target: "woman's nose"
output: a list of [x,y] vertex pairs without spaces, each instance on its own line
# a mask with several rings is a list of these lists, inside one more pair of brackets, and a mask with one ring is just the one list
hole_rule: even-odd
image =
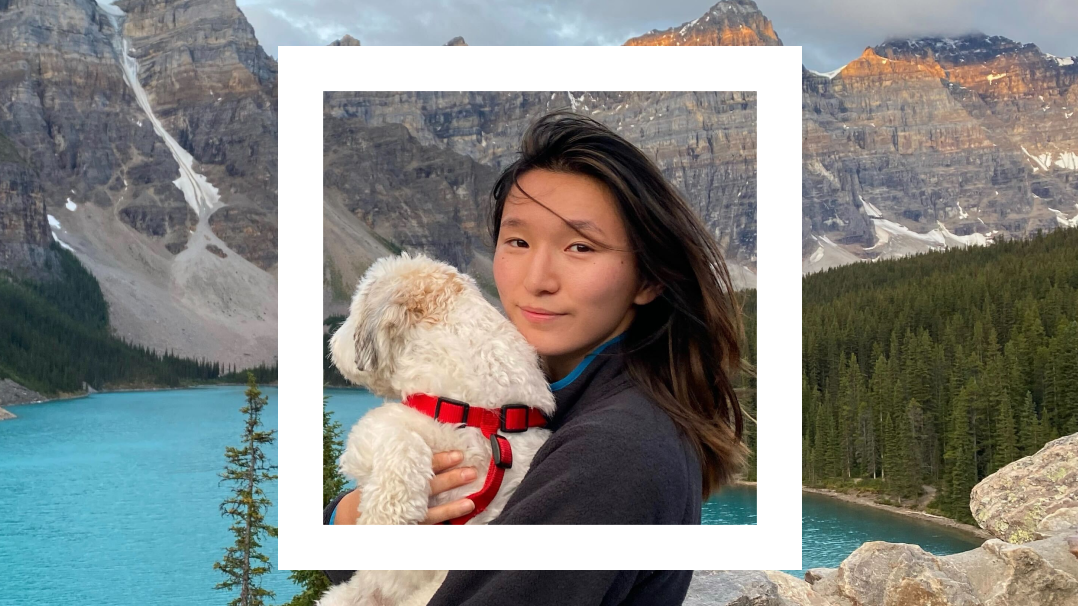
[[554,259],[545,250],[537,249],[529,256],[527,269],[524,281],[524,286],[530,293],[535,294],[547,292],[556,292],[559,286],[559,281]]

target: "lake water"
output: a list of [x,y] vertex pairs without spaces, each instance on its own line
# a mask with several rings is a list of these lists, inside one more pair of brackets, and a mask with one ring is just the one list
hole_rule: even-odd
[[[227,520],[220,516],[218,505],[229,489],[218,484],[226,445],[238,445],[244,419],[238,411],[243,402],[243,387],[217,387],[187,390],[98,394],[80,399],[12,407],[18,419],[0,422],[0,569],[5,573],[0,588],[0,605],[77,603],[81,606],[112,605],[219,605],[231,600],[232,594],[212,589],[223,577],[211,568],[232,542]],[[938,555],[975,548],[981,541],[959,532],[909,518],[814,495],[804,495],[804,567],[833,566],[868,539],[915,543]],[[729,489],[705,506],[704,523],[755,524],[755,489]],[[348,426],[378,401],[361,390],[326,390],[334,417]],[[262,586],[278,592],[274,603],[286,602],[297,591],[284,571],[266,575]],[[271,401],[264,414],[265,427],[277,428],[276,388],[263,389]],[[264,551],[276,562],[276,541],[268,540]],[[267,487],[268,496],[276,502],[276,485]],[[276,509],[270,510],[267,520],[276,525]]]

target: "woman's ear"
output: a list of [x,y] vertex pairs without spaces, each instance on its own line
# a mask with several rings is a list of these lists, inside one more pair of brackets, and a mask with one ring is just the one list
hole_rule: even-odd
[[660,295],[663,289],[663,285],[659,283],[649,283],[645,282],[640,288],[634,300],[634,304],[642,306],[652,302],[656,298]]

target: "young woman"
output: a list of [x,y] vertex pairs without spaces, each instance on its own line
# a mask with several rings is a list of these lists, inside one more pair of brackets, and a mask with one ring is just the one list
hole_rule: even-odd
[[[731,479],[743,463],[742,416],[731,376],[742,368],[739,344],[743,331],[728,272],[717,245],[696,214],[644,153],[597,121],[568,112],[554,112],[535,121],[523,136],[520,158],[506,168],[493,188],[490,228],[494,244],[493,273],[501,301],[510,320],[539,352],[557,402],[552,436],[533,458],[530,470],[494,524],[700,524],[702,501]],[[683,600],[692,572],[574,571],[552,572],[452,571],[430,604],[434,606],[496,604],[678,604]],[[473,481],[476,469],[454,469],[460,453],[441,453],[435,456],[432,491],[438,493]],[[326,507],[329,523],[354,523],[360,495],[352,491]],[[464,499],[429,510],[428,522],[436,523],[468,513],[474,505]],[[330,574],[337,583],[351,574]]]

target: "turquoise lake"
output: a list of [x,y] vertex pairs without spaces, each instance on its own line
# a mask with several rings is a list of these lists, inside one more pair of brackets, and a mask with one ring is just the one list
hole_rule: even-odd
[[[0,566],[5,574],[0,590],[0,605],[77,603],[81,606],[112,605],[215,605],[227,603],[234,595],[213,588],[223,577],[211,568],[232,540],[218,507],[229,488],[218,483],[226,445],[238,445],[242,427],[243,386],[98,394],[86,398],[12,407],[18,419],[0,422]],[[834,566],[866,540],[916,543],[938,555],[975,548],[981,540],[960,531],[807,493],[803,498],[803,567]],[[752,488],[731,488],[705,505],[704,523],[755,524],[756,498]],[[329,405],[337,420],[348,426],[379,401],[360,390],[329,389]],[[287,602],[297,590],[283,571],[264,576],[263,586],[278,593],[273,603]],[[263,418],[267,428],[277,428],[276,388],[263,388],[270,401]],[[264,551],[276,561],[276,540],[269,540]],[[267,488],[268,496],[276,502],[276,485]],[[267,518],[276,524],[276,509]]]

